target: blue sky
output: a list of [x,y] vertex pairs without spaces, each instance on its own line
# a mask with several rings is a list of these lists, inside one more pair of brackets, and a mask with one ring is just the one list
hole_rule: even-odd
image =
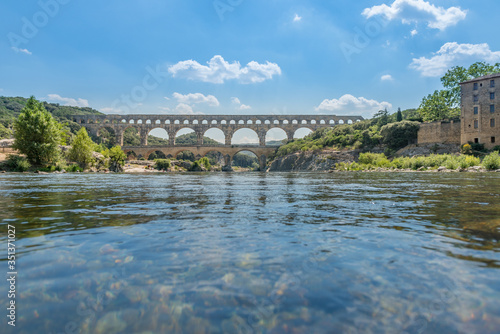
[[369,117],[379,109],[387,107],[390,111],[418,107],[422,97],[441,87],[439,79],[446,69],[455,65],[468,65],[476,61],[500,62],[500,39],[497,27],[500,2],[492,0],[471,1],[459,0],[370,0],[364,1],[326,0],[209,0],[205,1],[115,0],[102,1],[86,0],[26,0],[22,1],[1,1],[0,9],[0,94],[7,96],[35,96],[39,99],[66,104],[91,107],[109,113],[294,114],[348,114]]

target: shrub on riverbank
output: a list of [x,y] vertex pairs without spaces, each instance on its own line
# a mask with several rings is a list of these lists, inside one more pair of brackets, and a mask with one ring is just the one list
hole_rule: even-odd
[[198,160],[193,163],[190,169],[190,171],[210,171],[211,167],[211,165],[208,158],[206,157],[204,157]]
[[464,169],[471,167],[483,165],[486,169],[493,170],[500,168],[500,157],[495,151],[488,156],[481,162],[480,158],[468,155],[455,155],[445,154],[439,155],[435,154],[427,156],[400,157],[390,160],[383,154],[365,153],[361,153],[357,162],[349,163],[337,163],[334,169],[339,170],[351,171],[372,170],[377,168],[396,169],[410,169],[414,170],[425,169],[436,169],[440,167],[444,167],[451,170],[455,170],[459,168]]
[[123,172],[123,167],[125,163],[125,159],[127,158],[126,154],[122,151],[121,147],[117,145],[113,147],[102,152],[105,158],[109,158],[110,159],[109,166],[110,171],[117,172]]
[[155,162],[154,168],[158,170],[168,170],[171,166],[171,161],[167,159],[156,159]]
[[31,164],[29,163],[27,158],[22,156],[16,155],[9,155],[7,160],[5,166],[8,170],[16,172],[24,172],[29,170],[31,166]]
[[483,163],[483,167],[489,170],[495,170],[500,168],[500,157],[498,152],[496,151],[493,152],[484,158]]

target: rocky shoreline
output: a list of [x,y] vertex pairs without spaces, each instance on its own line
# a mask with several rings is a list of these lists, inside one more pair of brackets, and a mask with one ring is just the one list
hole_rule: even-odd
[[299,171],[328,171],[333,169],[336,163],[344,162],[347,163],[351,163],[355,161],[359,155],[359,152],[355,151],[326,151],[326,150],[318,153],[309,151],[305,152],[296,153],[276,158],[268,168],[268,172]]

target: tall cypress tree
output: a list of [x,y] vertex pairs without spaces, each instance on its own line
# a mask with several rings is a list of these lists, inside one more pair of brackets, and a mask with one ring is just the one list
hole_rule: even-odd
[[401,122],[403,120],[402,113],[400,108],[398,108],[397,115],[397,122]]

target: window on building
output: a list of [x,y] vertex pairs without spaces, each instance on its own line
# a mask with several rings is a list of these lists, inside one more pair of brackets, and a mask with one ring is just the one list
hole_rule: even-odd
[[477,129],[478,127],[478,120],[474,120],[474,128]]
[[495,111],[495,105],[490,105],[490,113],[494,113]]
[[478,83],[474,83],[474,88],[472,89],[477,90],[478,90]]
[[474,138],[474,143],[479,143],[479,138]]
[[495,93],[493,92],[494,93],[490,93],[490,98],[491,100],[495,99]]
[[495,119],[490,119],[490,127],[495,127]]
[[474,114],[477,115],[478,113],[478,107],[474,107]]
[[479,98],[479,96],[478,95],[474,95],[473,100],[474,102],[478,102]]
[[491,137],[491,143],[495,143],[496,142],[496,138],[495,137]]
[[490,87],[493,88],[495,87],[495,80],[491,80],[490,83]]

